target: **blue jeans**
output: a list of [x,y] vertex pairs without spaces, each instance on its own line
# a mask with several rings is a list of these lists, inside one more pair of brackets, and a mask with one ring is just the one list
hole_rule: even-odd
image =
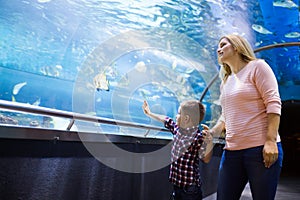
[[201,187],[200,187],[196,185],[190,185],[192,186],[187,186],[183,188],[180,188],[176,186],[172,186],[174,187],[173,198],[171,199],[178,200],[202,200],[202,192]]
[[252,195],[253,200],[274,200],[276,192],[278,182],[281,170],[283,158],[283,152],[282,148],[281,143],[277,143],[279,153],[278,160],[269,168],[264,167],[262,151],[263,151],[263,146],[256,147],[247,149],[234,151],[224,150],[221,160],[219,169],[219,173],[217,195],[217,200],[239,200],[244,189],[248,181],[249,181],[250,188]]

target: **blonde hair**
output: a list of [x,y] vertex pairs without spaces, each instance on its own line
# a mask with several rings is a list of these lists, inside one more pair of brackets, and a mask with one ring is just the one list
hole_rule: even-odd
[[192,122],[195,126],[199,124],[204,118],[205,113],[205,109],[203,105],[200,101],[196,100],[189,100],[182,102],[180,106],[181,106],[181,112],[184,114],[189,115]]
[[[233,34],[229,34],[229,35],[222,36],[219,41],[220,42],[223,38],[227,39],[232,46],[238,53],[243,61],[247,62],[247,63],[251,61],[256,59],[256,57],[252,48],[246,39],[238,35]],[[229,66],[229,65],[226,64],[221,62],[218,57],[218,61],[221,66],[220,75],[221,79],[225,82],[227,79],[229,75],[231,75],[232,72]]]

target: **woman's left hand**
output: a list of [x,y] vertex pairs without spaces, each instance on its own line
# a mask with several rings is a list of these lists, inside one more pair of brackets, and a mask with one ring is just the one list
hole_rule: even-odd
[[277,143],[272,141],[266,141],[263,149],[263,153],[264,163],[265,167],[269,168],[277,161],[278,157],[278,150]]

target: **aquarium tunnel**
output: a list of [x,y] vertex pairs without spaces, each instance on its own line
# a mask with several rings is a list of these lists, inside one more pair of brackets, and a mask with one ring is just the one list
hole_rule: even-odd
[[[21,0],[0,0],[0,194],[0,199],[50,199],[67,200],[71,199],[136,200],[168,200],[172,189],[168,179],[172,135],[162,124],[147,117],[142,110],[143,101],[147,100],[152,111],[175,118],[179,104],[184,100],[193,99],[199,100],[204,104],[206,111],[203,123],[211,127],[217,122],[221,112],[219,100],[220,90],[219,66],[216,53],[219,37],[228,34],[238,34],[246,38],[254,50],[256,57],[263,59],[270,65],[277,78],[282,105],[282,112],[279,131],[285,155],[281,176],[292,176],[300,180],[300,130],[299,126],[300,102],[300,49],[299,0],[155,0],[151,1],[135,0]],[[208,164],[200,164],[204,198],[216,193],[219,162],[224,145],[224,134],[213,139],[214,144],[213,157]]]

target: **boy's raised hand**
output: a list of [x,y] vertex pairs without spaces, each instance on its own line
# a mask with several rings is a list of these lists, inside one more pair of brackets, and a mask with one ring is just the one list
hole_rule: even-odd
[[145,114],[148,115],[151,113],[148,103],[145,99],[142,107]]
[[154,113],[151,112],[147,101],[145,99],[142,107],[145,114],[151,118],[158,121],[163,122],[165,121],[166,116]]

